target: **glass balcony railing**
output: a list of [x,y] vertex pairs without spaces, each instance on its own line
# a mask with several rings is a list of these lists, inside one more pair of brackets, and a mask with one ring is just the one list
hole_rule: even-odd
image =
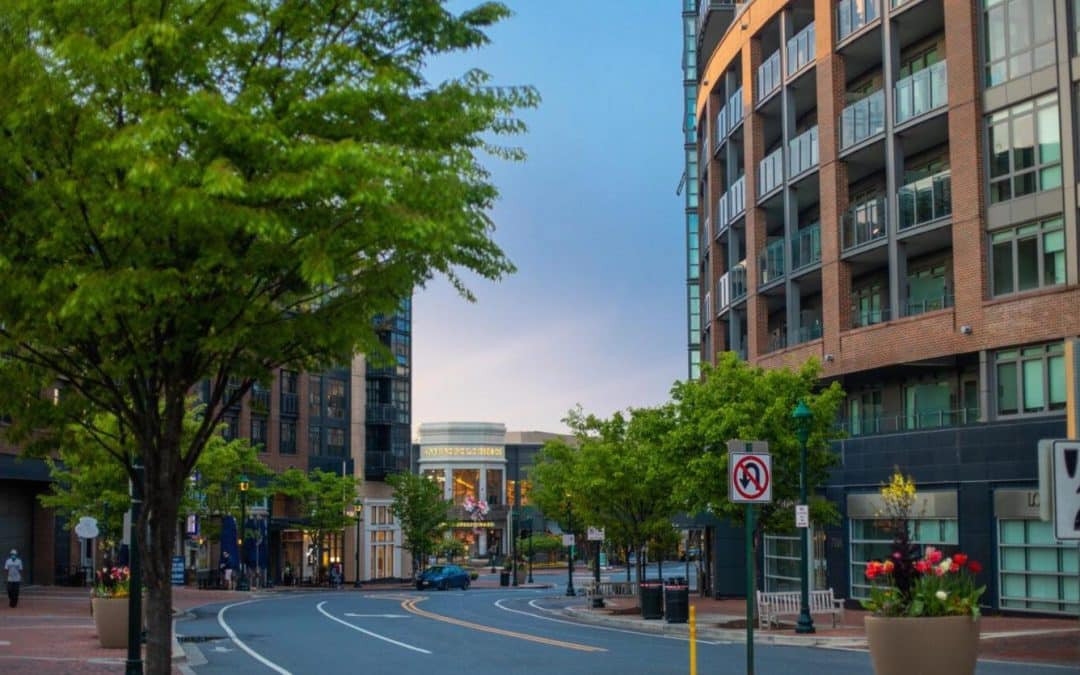
[[742,88],[740,87],[734,91],[729,98],[725,108],[728,114],[727,129],[729,134],[742,121],[743,115],[743,109]]
[[793,75],[815,59],[815,30],[814,23],[811,23],[787,41],[787,57],[788,61],[787,76]]
[[718,313],[723,313],[727,308],[730,303],[730,280],[729,273],[723,273],[717,281],[717,309]]
[[760,284],[763,286],[771,283],[779,279],[783,278],[785,271],[784,240],[781,238],[769,243],[759,257],[760,279]]
[[837,41],[842,40],[859,29],[879,18],[880,14],[879,0],[841,0],[837,5]]
[[906,304],[906,309],[905,316],[913,316],[929,312],[948,308],[953,306],[953,296],[944,293],[940,295],[936,295],[914,299],[909,298]]
[[916,410],[906,413],[854,417],[842,421],[841,426],[852,436],[858,436],[893,433],[910,430],[962,426],[979,423],[980,419],[979,409],[977,407],[946,410]]
[[783,157],[782,146],[763,158],[759,165],[758,176],[758,194],[759,198],[763,196],[779,186],[783,183]]
[[822,336],[822,326],[821,317],[805,317],[801,326],[797,329],[796,334],[797,343],[802,343],[821,338]]
[[791,261],[791,270],[794,271],[821,261],[820,223],[816,223],[810,226],[800,229],[796,234],[792,242]]
[[768,352],[776,351],[787,348],[787,329],[785,325],[770,331],[768,338],[767,349]]
[[945,61],[941,61],[898,81],[895,87],[896,124],[900,124],[908,120],[943,106],[947,103],[947,74]]
[[845,149],[884,131],[885,119],[885,102],[883,89],[878,91],[848,106],[843,110],[840,121],[841,127],[841,148]]
[[899,220],[898,229],[902,230],[951,215],[951,172],[947,170],[937,174],[923,178],[903,186],[898,191]]
[[781,52],[777,50],[759,65],[757,75],[757,101],[760,102],[779,88],[781,81]]
[[745,260],[739,263],[731,269],[729,273],[730,277],[729,287],[730,295],[730,302],[734,303],[746,297],[748,291],[746,265]]
[[717,201],[716,224],[716,236],[718,237],[727,230],[728,223],[730,219],[729,216],[728,194],[726,193],[720,195]]
[[703,249],[707,247],[712,240],[712,236],[711,217],[707,215],[704,222],[704,244]]
[[842,245],[844,250],[851,249],[885,237],[887,233],[887,212],[884,198],[880,197],[849,207],[843,218]]
[[746,205],[745,175],[739,177],[729,188],[727,195],[728,199],[728,223],[736,219],[745,213]]
[[794,177],[817,165],[819,160],[818,151],[818,127],[814,126],[793,139],[789,143],[789,177]]
[[714,151],[718,149],[723,142],[727,135],[727,114],[725,105],[718,113],[715,119],[713,127],[713,145]]
[[888,308],[870,309],[852,305],[851,311],[851,324],[852,328],[858,328],[886,322],[890,320],[890,312]]

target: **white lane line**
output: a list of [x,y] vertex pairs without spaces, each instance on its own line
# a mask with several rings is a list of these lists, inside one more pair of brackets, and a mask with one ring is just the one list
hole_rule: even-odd
[[391,614],[369,614],[349,613],[345,613],[344,616],[358,618],[388,618],[392,619],[399,618],[409,618],[409,615]]
[[[682,641],[690,641],[684,637],[643,632],[584,623],[538,615],[528,612],[507,607],[500,603],[507,601],[507,597],[496,601],[494,605],[502,610],[527,616],[537,619],[593,629],[673,640]],[[726,644],[725,642],[710,641],[698,639],[699,644],[715,645]],[[533,608],[545,612],[556,612],[533,604],[536,600],[527,603]]]
[[281,675],[293,675],[288,671],[262,656],[249,647],[237,637],[235,633],[228,625],[224,619],[225,612],[229,609],[235,607],[256,602],[256,600],[249,600],[231,604],[221,608],[217,615],[218,622],[232,641],[250,656],[267,667]]
[[432,652],[427,650],[394,640],[385,636],[361,628],[328,613],[322,606],[326,604],[326,600],[317,604],[317,610],[328,618],[359,632],[375,638],[413,651],[430,655]]

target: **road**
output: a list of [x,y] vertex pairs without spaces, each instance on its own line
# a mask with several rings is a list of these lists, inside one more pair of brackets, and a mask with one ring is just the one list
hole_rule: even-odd
[[[397,592],[383,591],[291,593],[238,603],[207,606],[193,611],[194,617],[177,623],[177,634],[205,658],[205,663],[191,662],[198,675],[246,673],[317,674],[466,672],[472,675],[519,673],[546,673],[604,675],[687,673],[689,646],[685,639],[580,624],[568,620],[557,611],[568,599],[557,596],[558,589],[471,589],[467,591]],[[864,652],[769,645],[756,645],[757,673],[860,675],[870,672],[869,656]],[[745,673],[745,646],[735,643],[698,643],[699,673]],[[978,675],[1061,675],[1061,668],[1016,664],[980,662]]]

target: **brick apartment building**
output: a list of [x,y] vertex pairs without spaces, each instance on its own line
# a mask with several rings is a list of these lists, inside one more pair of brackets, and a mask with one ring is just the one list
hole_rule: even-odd
[[[917,542],[964,550],[986,563],[987,602],[997,609],[1075,614],[1080,610],[1077,548],[1055,540],[1050,524],[1038,521],[1036,442],[1066,435],[1065,339],[1080,335],[1080,274],[1078,233],[1076,107],[1080,90],[1080,3],[1070,0],[756,0],[737,4],[712,0],[683,0],[686,187],[690,372],[728,350],[761,367],[795,366],[814,356],[823,364],[825,380],[839,381],[848,394],[842,421],[848,437],[834,446],[841,462],[823,491],[842,510],[843,524],[813,532],[813,583],[850,598],[866,595],[862,565],[887,551],[888,537],[875,527],[876,489],[896,465],[914,476],[924,497],[914,533]],[[765,545],[764,583],[770,591],[798,586],[798,538],[771,535]],[[742,580],[739,534],[719,529],[716,591],[736,595]]]

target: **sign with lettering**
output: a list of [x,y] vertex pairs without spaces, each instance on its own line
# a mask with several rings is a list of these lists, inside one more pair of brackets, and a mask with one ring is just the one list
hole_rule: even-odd
[[171,560],[171,584],[174,586],[183,586],[185,583],[185,579],[184,556],[173,556]]
[[423,446],[420,452],[420,459],[451,458],[486,458],[505,459],[505,448],[501,446],[462,447],[450,446]]

